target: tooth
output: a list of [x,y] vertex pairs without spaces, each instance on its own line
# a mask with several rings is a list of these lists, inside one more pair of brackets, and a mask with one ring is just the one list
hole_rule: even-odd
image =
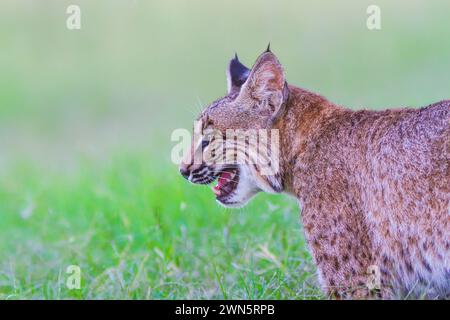
[[213,187],[211,187],[211,188],[213,192],[216,196],[219,196],[221,193],[220,189],[216,189]]

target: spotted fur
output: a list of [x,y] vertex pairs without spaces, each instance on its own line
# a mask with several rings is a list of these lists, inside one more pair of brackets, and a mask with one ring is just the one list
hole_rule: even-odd
[[[301,216],[308,245],[317,266],[319,280],[325,293],[334,298],[391,298],[410,297],[449,298],[450,291],[450,100],[445,100],[419,109],[403,108],[380,111],[359,110],[355,111],[336,105],[319,95],[286,83],[283,68],[273,53],[265,52],[258,59],[250,72],[246,71],[245,82],[236,90],[236,81],[229,80],[229,94],[206,108],[199,118],[210,127],[223,131],[230,128],[263,128],[279,130],[281,148],[280,171],[274,176],[261,176],[256,168],[241,168],[246,173],[235,201],[242,205],[259,191],[284,192],[297,198],[302,210]],[[367,284],[373,266],[380,272],[381,288],[370,291]],[[190,160],[186,160],[184,166],[189,166]]]

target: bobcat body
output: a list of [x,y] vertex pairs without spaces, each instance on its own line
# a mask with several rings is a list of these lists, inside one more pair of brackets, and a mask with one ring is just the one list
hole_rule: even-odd
[[[290,194],[297,198],[301,209],[301,217],[307,242],[317,267],[319,280],[325,293],[334,298],[367,298],[372,297],[393,298],[406,297],[448,298],[450,294],[450,101],[446,100],[418,109],[406,108],[379,111],[355,111],[333,104],[320,95],[287,84],[282,67],[275,55],[269,50],[260,55],[252,69],[245,68],[236,57],[231,60],[228,70],[228,94],[207,107],[198,118],[202,130],[212,129],[223,132],[229,129],[274,129],[279,131],[279,171],[272,175],[262,175],[256,165],[238,165],[194,163],[194,153],[205,153],[211,141],[206,140],[194,141],[190,151],[180,166],[181,173],[193,183],[210,183],[218,179],[218,185],[213,189],[218,202],[226,206],[242,206],[259,191]],[[368,281],[375,276],[380,280],[379,287],[367,286]]]

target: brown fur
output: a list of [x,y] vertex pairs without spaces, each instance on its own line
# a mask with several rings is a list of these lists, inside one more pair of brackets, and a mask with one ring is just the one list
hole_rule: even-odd
[[449,251],[450,220],[449,216],[450,184],[449,162],[450,158],[450,101],[445,101],[420,109],[403,109],[380,111],[353,111],[335,106],[320,96],[290,86],[290,96],[287,106],[287,112],[277,126],[282,132],[282,167],[285,190],[295,195],[303,206],[302,219],[307,240],[317,264],[322,283],[328,293],[338,296],[366,297],[370,294],[365,287],[368,267],[374,265],[380,267],[382,284],[381,293],[383,297],[404,296],[410,293],[422,293],[426,286],[432,286],[430,297],[448,294],[450,278]]
[[[271,128],[279,130],[281,139],[281,165],[279,174],[269,177],[261,177],[255,171],[256,181],[265,180],[271,187],[264,191],[289,193],[297,198],[302,208],[302,220],[307,241],[317,266],[320,281],[325,292],[336,298],[363,298],[380,296],[386,298],[424,295],[430,298],[444,298],[450,295],[450,167],[450,99],[419,109],[408,108],[380,111],[355,111],[335,105],[318,95],[285,83],[283,68],[274,55],[267,51],[257,60],[240,92],[233,92],[206,108],[200,118],[216,129],[223,130],[231,128]],[[381,291],[370,292],[366,285],[369,266],[376,266],[381,271]]]

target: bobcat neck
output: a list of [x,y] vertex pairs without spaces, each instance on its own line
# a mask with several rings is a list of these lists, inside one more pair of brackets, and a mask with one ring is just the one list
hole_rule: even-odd
[[294,196],[302,200],[304,191],[302,187],[307,170],[308,165],[306,161],[311,160],[311,156],[307,157],[307,153],[313,152],[314,146],[320,138],[320,131],[343,113],[348,113],[352,111],[333,104],[323,97],[319,95],[294,86],[289,86],[289,98],[286,103],[286,110],[284,115],[273,128],[280,130],[281,170],[285,192]]

